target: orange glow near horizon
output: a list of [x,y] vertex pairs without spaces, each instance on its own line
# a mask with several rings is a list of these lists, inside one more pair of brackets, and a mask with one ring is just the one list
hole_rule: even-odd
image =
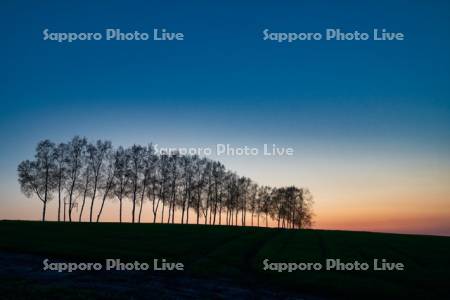
[[[364,208],[353,208],[349,207],[340,209],[333,208],[329,209],[316,208],[313,228],[318,229],[364,231],[421,234],[443,235],[450,236],[450,217],[448,207],[443,206],[442,208],[434,207],[427,211],[418,209],[404,209],[392,208],[392,209],[368,207]],[[2,210],[1,219],[39,220],[41,216],[41,207],[40,202],[34,199],[25,199],[27,203],[26,209],[16,206],[6,210]],[[106,203],[101,219],[104,222],[118,222],[119,202],[113,200]],[[153,222],[153,218],[150,202],[145,202],[142,213],[142,222],[149,223]],[[57,202],[53,201],[49,203],[47,210],[47,220],[57,220]],[[131,222],[131,205],[130,201],[125,201],[123,208],[123,222]],[[196,213],[191,209],[189,219],[189,223],[196,224]],[[86,205],[82,220],[87,222],[89,213],[88,209],[89,205]],[[175,221],[179,224],[181,216],[180,210],[175,213]],[[73,215],[73,221],[78,221],[79,210],[74,210]],[[261,214],[260,221],[260,226],[265,226],[265,218]],[[276,221],[269,220],[269,227],[276,227]],[[96,216],[100,203],[97,199],[96,207],[94,215]],[[251,227],[251,219],[248,215],[246,225]],[[161,222],[160,210],[157,215],[157,222]],[[167,222],[168,213],[166,211],[164,215],[164,222]],[[200,218],[200,224],[204,224],[204,219],[202,215]],[[254,217],[254,225],[256,226],[258,218]],[[222,225],[225,221],[224,213],[222,216]],[[238,218],[238,223],[240,223],[240,214]]]
[[[450,236],[450,164],[446,158],[407,154],[368,156],[363,151],[358,155],[344,151],[334,152],[298,153],[298,158],[293,161],[288,158],[262,160],[246,158],[225,158],[220,160],[232,170],[239,170],[239,174],[253,179],[261,185],[281,186],[294,185],[309,188],[314,197],[313,211],[315,215],[313,228],[324,229],[427,234]],[[36,198],[28,199],[21,193],[17,182],[9,178],[0,182],[1,192],[1,199],[0,219],[40,220],[42,205]],[[119,205],[117,200],[108,200],[101,221],[118,222]],[[57,202],[54,198],[48,205],[47,220],[57,220]],[[152,222],[151,203],[145,201],[142,222]],[[123,218],[127,222],[131,221],[131,205],[129,200],[125,200]],[[90,198],[85,208],[83,220],[87,221]],[[190,211],[190,223],[195,223],[195,211]],[[100,206],[100,197],[95,202],[95,216]],[[75,211],[75,220],[78,220],[78,212]],[[264,218],[260,219],[261,224],[265,224]],[[246,225],[251,225],[250,217]],[[275,226],[276,222],[271,222],[270,226]],[[179,211],[176,216],[179,222]]]

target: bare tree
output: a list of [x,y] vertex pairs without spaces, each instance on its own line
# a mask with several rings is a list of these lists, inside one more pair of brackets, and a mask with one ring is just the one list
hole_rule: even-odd
[[123,200],[127,193],[128,183],[129,178],[127,174],[128,170],[129,159],[129,155],[127,151],[120,147],[115,151],[114,158],[114,162],[115,166],[114,171],[114,195],[118,198],[119,202],[119,222],[122,223],[122,210]]
[[[222,204],[223,193],[222,189],[223,181],[225,177],[225,167],[219,162],[213,162],[211,176],[212,174],[212,182],[213,188],[212,186],[213,193],[212,200],[212,213],[210,213],[210,224],[215,225],[217,213],[219,209],[219,224],[220,224]],[[212,224],[211,221],[211,214],[212,216]]]
[[[58,202],[58,222],[61,221],[61,202],[64,201],[63,196],[63,189],[67,174],[66,165],[67,145],[63,143],[59,143],[54,149],[53,154],[54,165],[55,164],[54,180],[57,186]],[[65,204],[63,208],[65,209]],[[65,210],[64,214],[65,216]]]
[[143,176],[141,184],[141,194],[139,204],[140,208],[139,209],[138,222],[141,223],[141,216],[145,198],[148,193],[148,187],[153,181],[154,175],[155,177],[157,159],[154,148],[151,143],[143,152]]
[[258,186],[254,183],[250,183],[250,186],[249,184],[247,194],[248,200],[248,207],[250,211],[251,215],[251,226],[255,225],[254,224],[254,216],[257,212],[258,208],[258,197],[257,199]]
[[130,195],[132,202],[132,223],[135,223],[135,217],[136,205],[138,200],[137,197],[138,197],[141,180],[143,176],[144,166],[144,155],[145,151],[144,147],[138,145],[134,145],[129,149],[127,149],[130,158],[129,163],[127,175],[129,179],[130,188],[129,189]]
[[249,187],[250,187],[252,183],[250,179],[246,177],[241,177],[239,180],[239,207],[241,211],[241,225],[244,226],[246,225],[246,220],[248,203],[249,195]]
[[112,153],[110,148],[105,155],[105,162],[103,170],[103,175],[101,176],[102,180],[100,182],[100,188],[103,193],[101,205],[98,213],[96,221],[99,222],[104,206],[105,202],[107,198],[113,198],[114,194],[114,190],[116,181],[115,179],[116,171],[116,160],[118,157]]
[[[113,151],[111,142],[99,140],[88,144],[86,138],[75,136],[68,144],[61,143],[57,146],[48,140],[40,142],[36,149],[35,160],[21,162],[18,167],[19,181],[22,190],[28,198],[35,194],[43,203],[42,219],[44,220],[48,201],[56,194],[58,198],[58,221],[61,221],[61,200],[64,204],[64,222],[66,218],[66,204],[68,199],[69,221],[72,221],[72,211],[79,198],[82,202],[78,220],[81,222],[87,198],[91,199],[90,205],[89,222],[93,221],[96,196],[101,195],[101,202],[95,221],[99,222],[105,203],[107,199],[117,197],[119,201],[119,221],[122,222],[123,200],[130,199],[132,203],[132,222],[141,222],[144,203],[147,199],[151,201],[153,220],[154,224],[160,211],[161,222],[175,223],[175,212],[179,209],[181,213],[180,223],[189,223],[189,213],[192,209],[196,214],[196,223],[199,224],[201,215],[205,224],[213,225],[222,223],[222,213],[224,209],[225,225],[246,226],[248,216],[253,227],[256,214],[258,227],[261,213],[265,218],[265,225],[268,226],[270,217],[281,228],[306,228],[312,226],[312,197],[309,190],[293,186],[273,188],[266,186],[260,187],[249,178],[239,176],[235,173],[227,170],[220,162],[196,156],[182,155],[177,152],[156,154],[152,145],[145,147],[134,145],[127,149],[120,147]],[[167,210],[168,216],[164,220],[164,215]],[[138,205],[139,211],[135,212]]]
[[175,208],[177,204],[178,185],[179,175],[179,153],[175,152],[170,155],[169,160],[169,196],[168,194],[169,205],[168,218],[167,223],[174,222]]
[[270,213],[271,213],[273,209],[272,193],[272,189],[270,187],[266,186],[262,186],[259,191],[259,197],[260,207],[259,211],[264,214],[265,218],[265,226],[268,227],[269,212]]
[[[189,204],[191,196],[192,190],[193,171],[192,166],[192,161],[190,156],[184,156],[180,158],[180,166],[182,174],[181,173],[182,182],[182,186],[183,190],[181,204],[182,213],[181,218],[181,224],[185,223],[184,222],[185,214],[185,210],[189,211]],[[186,219],[186,223],[188,223],[188,213]]]
[[152,202],[152,209],[153,223],[156,223],[156,218],[159,206],[161,199],[160,195],[161,185],[160,175],[161,173],[161,161],[157,155],[153,155],[151,159],[154,159],[154,169],[150,176],[149,181],[150,187],[147,192],[147,196]]
[[53,174],[55,170],[55,164],[54,166],[53,156],[55,145],[47,139],[38,143],[36,150],[35,161],[31,161],[27,160],[20,163],[18,167],[18,173],[21,189],[26,196],[30,198],[33,193],[43,202],[42,221],[45,221],[47,203],[52,197],[52,193],[56,187]]
[[164,153],[162,153],[160,160],[159,169],[160,167],[159,190],[159,194],[158,196],[162,204],[161,215],[161,223],[164,223],[164,217],[165,207],[170,198],[170,158],[168,154]]
[[313,199],[312,195],[308,189],[301,188],[298,191],[297,201],[295,209],[295,215],[293,219],[294,226],[300,229],[305,228],[310,228],[313,224],[313,210],[312,212]]
[[194,210],[196,213],[196,224],[199,224],[202,204],[202,198],[203,190],[205,183],[205,174],[204,170],[206,162],[206,159],[201,159],[197,156],[193,156],[192,159],[193,174],[194,174],[193,178],[192,187],[192,194],[193,192],[192,198]]
[[92,222],[93,216],[93,208],[99,181],[101,181],[103,173],[102,172],[102,167],[107,156],[109,152],[112,148],[111,141],[103,141],[99,140],[94,144],[89,144],[87,147],[88,164],[90,169],[92,170],[93,181],[92,194],[90,209],[89,221]]
[[80,177],[79,181],[77,181],[75,185],[76,185],[75,190],[80,194],[82,198],[82,202],[80,211],[79,216],[79,222],[81,222],[84,209],[86,201],[87,198],[93,194],[91,178],[92,176],[92,170],[91,166],[87,163],[86,164],[87,157],[83,157],[83,161],[82,166],[80,173]]
[[86,150],[87,140],[76,135],[68,144],[67,155],[66,159],[67,173],[67,182],[69,206],[68,211],[69,221],[72,221],[72,214],[74,195],[75,188],[79,179],[80,173],[83,166],[83,162]]

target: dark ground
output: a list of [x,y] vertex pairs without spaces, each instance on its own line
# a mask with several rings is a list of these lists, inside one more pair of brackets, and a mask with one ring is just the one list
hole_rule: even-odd
[[230,280],[222,279],[193,278],[182,274],[162,274],[133,272],[129,271],[123,272],[75,272],[71,273],[47,272],[42,271],[42,262],[46,257],[36,255],[24,254],[17,254],[0,252],[0,278],[6,278],[2,283],[0,299],[42,299],[46,298],[65,299],[150,299],[269,299],[292,299],[319,300],[325,298],[261,287],[244,286]]
[[[99,224],[73,223],[0,221],[0,299],[197,299],[333,299],[337,298],[396,299],[407,296],[411,299],[450,299],[450,257],[450,238],[444,237],[404,235],[338,231],[304,230],[284,230],[244,227],[144,224],[123,224],[103,223]],[[111,272],[104,271],[63,273],[42,270],[44,258],[62,262],[104,262],[104,258],[119,258],[123,261],[152,261],[155,257],[184,263],[186,271],[170,272],[133,271]],[[382,258],[406,264],[406,271],[298,271],[291,273],[283,273],[264,271],[262,261],[267,258],[273,262],[324,262],[326,258],[339,258],[345,262],[357,260],[371,262],[373,258]]]

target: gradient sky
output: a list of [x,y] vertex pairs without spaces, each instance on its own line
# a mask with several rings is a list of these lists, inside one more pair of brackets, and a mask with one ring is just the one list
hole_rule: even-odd
[[[315,197],[316,228],[366,230],[450,235],[450,4],[446,1],[333,1],[251,1],[245,4],[240,1],[99,1],[95,3],[78,1],[3,1],[0,5],[2,47],[0,53],[2,63],[0,99],[0,219],[40,219],[40,201],[22,196],[18,185],[16,167],[21,160],[32,158],[38,140],[49,138],[56,142],[66,141],[78,133],[92,139],[111,139],[114,145],[144,144],[151,142],[164,146],[187,146],[204,147],[222,143],[260,147],[266,143],[295,148],[295,156],[278,158],[256,157],[220,157],[226,166],[263,184],[278,186],[293,184],[309,188]],[[345,31],[371,31],[375,28],[404,32],[406,41],[388,42],[362,41],[356,42],[316,41],[279,44],[262,40],[262,30],[304,32],[338,27]],[[185,42],[130,41],[126,42],[105,41],[62,43],[42,41],[42,30],[46,28],[53,32],[103,32],[105,28],[119,28],[123,31],[152,31],[154,27],[184,32]],[[54,202],[50,207],[50,216],[54,216]]]

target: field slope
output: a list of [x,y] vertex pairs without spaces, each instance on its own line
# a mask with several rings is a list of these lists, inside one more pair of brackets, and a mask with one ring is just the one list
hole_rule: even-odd
[[[17,221],[0,221],[0,252],[4,268],[0,273],[0,292],[6,299],[51,298],[102,298],[109,299],[125,295],[129,298],[138,298],[147,296],[145,288],[135,286],[139,291],[128,290],[122,294],[120,289],[109,294],[110,288],[118,285],[132,277],[134,282],[158,281],[163,276],[162,285],[152,286],[162,296],[165,289],[169,289],[181,281],[192,290],[191,298],[208,294],[196,294],[195,290],[205,288],[204,283],[218,286],[224,282],[231,285],[261,291],[262,298],[290,298],[294,295],[307,295],[327,299],[355,297],[393,299],[403,296],[414,299],[437,299],[450,297],[448,282],[450,278],[450,237],[441,237],[338,231],[306,230],[285,230],[245,227],[148,224],[127,224],[105,223],[96,224]],[[170,261],[184,262],[185,272],[157,274],[153,272],[123,272],[114,275],[104,274],[96,277],[97,284],[78,284],[75,291],[70,285],[74,280],[89,281],[89,278],[76,279],[76,275],[52,274],[42,271],[42,258],[63,261],[102,262],[106,258],[119,258],[124,261],[151,261],[155,258],[164,258]],[[268,259],[272,262],[317,262],[324,263],[326,258],[338,258],[345,262],[355,261],[372,263],[374,258],[403,263],[406,267],[406,271],[316,271],[276,272],[263,270],[263,260]],[[223,298],[235,298],[232,293],[223,292]],[[33,276],[29,277],[27,266],[33,271]],[[177,298],[167,294],[167,298]],[[177,294],[181,298],[187,294]],[[105,289],[98,288],[102,283]],[[31,289],[34,293],[24,292]]]

